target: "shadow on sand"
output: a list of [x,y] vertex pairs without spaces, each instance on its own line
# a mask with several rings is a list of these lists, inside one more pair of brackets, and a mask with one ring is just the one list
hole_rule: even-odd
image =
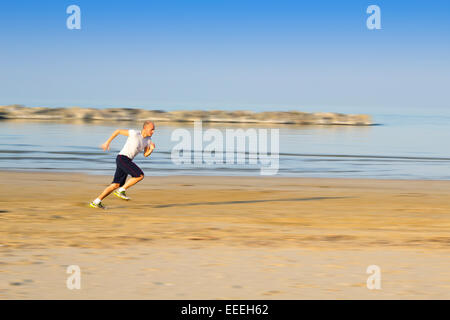
[[209,205],[217,205],[240,204],[262,203],[271,202],[290,202],[313,201],[321,200],[342,199],[347,199],[352,197],[312,197],[310,198],[294,198],[278,199],[256,200],[247,200],[235,201],[213,202],[208,202],[186,203],[178,203],[172,204],[156,205],[152,207],[154,208],[180,207],[192,206]]

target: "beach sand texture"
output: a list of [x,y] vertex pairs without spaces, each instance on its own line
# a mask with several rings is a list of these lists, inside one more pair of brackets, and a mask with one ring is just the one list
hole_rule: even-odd
[[[56,173],[1,172],[0,201],[0,299],[110,299],[338,299],[450,299],[450,181],[414,181],[253,177],[210,177],[188,176],[153,177],[147,171],[147,177],[128,193],[132,201],[126,202],[111,195],[104,202],[109,208],[105,211],[89,208],[88,204],[112,179],[108,176]],[[66,286],[68,265],[78,265],[81,270],[81,290],[69,290]],[[366,286],[368,265],[378,265],[381,270],[381,290],[369,290]]]

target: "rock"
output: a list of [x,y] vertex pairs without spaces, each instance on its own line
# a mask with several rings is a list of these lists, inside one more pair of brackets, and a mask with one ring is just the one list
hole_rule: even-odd
[[111,108],[103,109],[72,107],[66,108],[52,108],[38,107],[30,108],[19,105],[9,105],[7,106],[0,106],[0,119],[24,119],[57,120],[100,121],[139,121],[150,120],[165,122],[192,122],[200,120],[205,122],[222,123],[254,123],[277,124],[314,125],[361,125],[365,126],[373,124],[370,116],[363,114],[355,114],[327,113],[323,112],[315,113],[310,113],[295,111],[260,112],[244,111],[224,111],[220,110],[206,111],[199,110],[185,111],[174,111],[168,112],[160,110],[148,110],[132,108]]

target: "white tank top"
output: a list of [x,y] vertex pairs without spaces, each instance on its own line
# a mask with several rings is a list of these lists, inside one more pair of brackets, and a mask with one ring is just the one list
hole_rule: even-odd
[[143,151],[144,151],[147,146],[149,147],[151,142],[151,138],[149,137],[143,138],[140,131],[138,131],[132,129],[128,130],[128,138],[124,146],[120,152],[119,155],[124,155],[133,160],[135,156],[139,153]]

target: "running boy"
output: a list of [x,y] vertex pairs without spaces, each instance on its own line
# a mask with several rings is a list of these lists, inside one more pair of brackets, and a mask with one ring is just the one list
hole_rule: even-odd
[[[101,146],[104,151],[109,150],[111,141],[120,134],[129,137],[116,159],[116,170],[113,181],[94,201],[90,203],[90,207],[105,209],[101,201],[111,193],[118,188],[120,189],[114,192],[114,195],[124,200],[131,200],[126,195],[125,191],[132,186],[144,178],[144,173],[133,161],[134,157],[139,153],[144,151],[144,156],[147,157],[152,153],[155,147],[154,143],[150,139],[155,129],[153,122],[149,121],[145,121],[141,131],[133,130],[123,130],[119,129],[115,131],[107,141]],[[127,175],[131,175],[131,178],[126,183]]]

